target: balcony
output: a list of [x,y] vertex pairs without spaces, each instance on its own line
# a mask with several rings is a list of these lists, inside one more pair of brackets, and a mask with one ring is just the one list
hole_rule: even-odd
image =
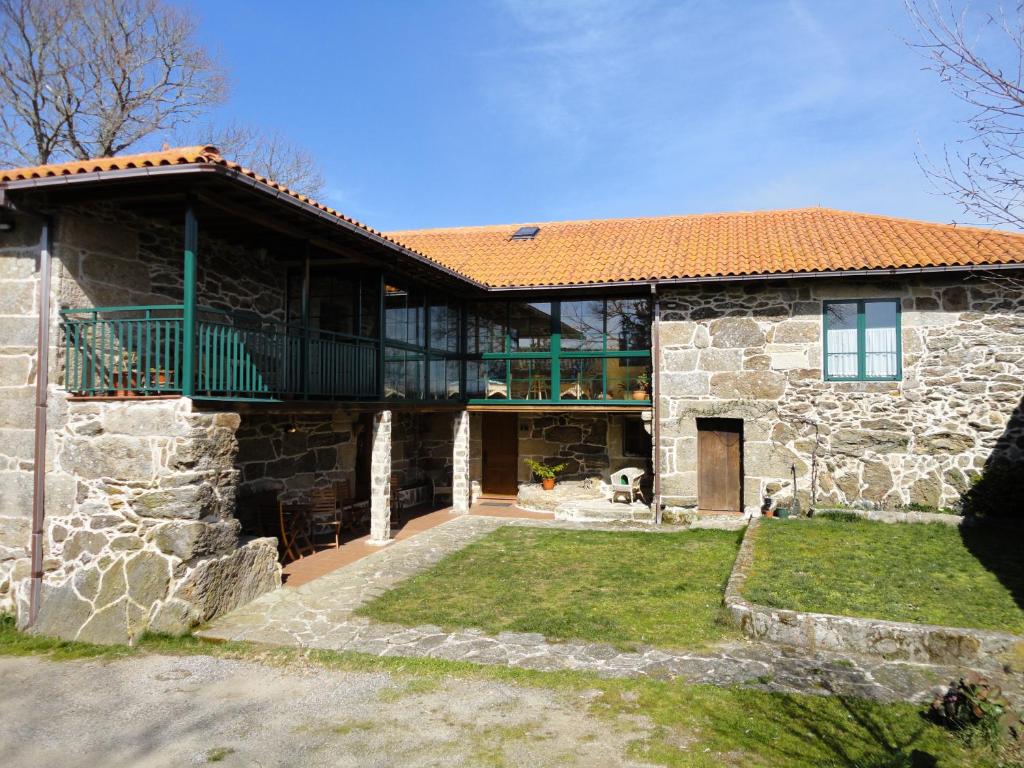
[[379,399],[379,340],[342,334],[291,324],[268,322],[253,315],[197,306],[195,318],[186,318],[186,305],[151,305],[61,310],[64,333],[65,388],[75,395],[128,397],[179,394],[197,398],[242,401],[272,401],[302,399]]

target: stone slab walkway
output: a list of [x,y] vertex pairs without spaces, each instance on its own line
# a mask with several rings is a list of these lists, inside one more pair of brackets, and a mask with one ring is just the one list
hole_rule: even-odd
[[[425,657],[544,670],[577,670],[610,677],[646,676],[663,679],[680,678],[692,683],[735,684],[782,692],[853,695],[885,701],[903,700],[921,702],[932,699],[935,688],[965,673],[965,669],[800,651],[749,641],[733,642],[695,651],[648,648],[635,652],[621,651],[608,644],[583,642],[548,643],[542,635],[531,633],[503,633],[491,637],[476,629],[447,632],[436,626],[409,627],[377,623],[351,614],[355,609],[478,538],[506,524],[582,530],[635,530],[656,533],[676,529],[637,524],[598,525],[558,521],[525,520],[475,516],[462,516],[394,544],[370,556],[299,587],[271,592],[223,617],[197,633],[202,638],[368,653],[381,656]],[[1024,701],[1022,681],[1002,681],[1011,697]]]

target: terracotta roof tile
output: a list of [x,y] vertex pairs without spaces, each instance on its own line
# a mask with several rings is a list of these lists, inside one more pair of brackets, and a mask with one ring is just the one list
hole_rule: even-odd
[[[387,235],[311,198],[263,176],[254,171],[221,156],[218,149],[213,146],[192,146],[175,148],[152,152],[75,161],[64,163],[12,169],[0,169],[0,183],[40,179],[133,169],[183,165],[211,164],[224,167],[253,179],[262,184],[325,212],[339,219],[404,248],[411,249]],[[445,267],[430,256],[412,251],[419,256]]]
[[[981,265],[1024,264],[1024,235],[996,230],[931,223],[822,208],[775,211],[705,214],[684,216],[555,222],[389,232],[394,239],[456,270],[494,287],[557,285],[562,286],[661,279],[808,273],[831,271]],[[533,240],[511,240],[512,233],[521,226],[538,226],[540,230]]]
[[[493,287],[557,285],[562,286],[663,279],[807,273],[848,270],[918,268],[950,266],[1024,264],[1024,235],[996,230],[931,223],[822,208],[662,217],[572,221],[404,231],[383,233],[221,156],[214,146],[194,146],[130,155],[0,171],[0,183],[173,165],[215,164],[240,173],[464,276]],[[512,233],[521,226],[537,226],[541,229],[533,240],[511,240]]]

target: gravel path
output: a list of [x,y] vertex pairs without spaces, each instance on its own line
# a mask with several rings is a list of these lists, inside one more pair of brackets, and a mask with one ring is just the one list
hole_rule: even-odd
[[[629,653],[606,644],[585,642],[548,643],[542,635],[530,633],[504,633],[491,637],[476,629],[447,632],[436,626],[408,627],[378,623],[351,614],[357,607],[379,596],[399,582],[427,568],[468,543],[506,524],[586,530],[645,530],[654,535],[667,529],[630,525],[605,526],[589,524],[462,515],[407,540],[398,541],[364,559],[294,589],[279,589],[217,620],[197,634],[208,639],[249,641],[258,643],[360,652],[381,656],[427,657],[546,670],[579,670],[610,677],[681,678],[691,683],[736,684],[783,692],[855,695],[883,701],[931,701],[937,687],[967,672],[966,668],[913,664],[819,652],[814,653],[747,641],[729,642],[700,652],[651,648]],[[1002,680],[1010,696],[1021,701],[1022,680]]]
[[625,757],[628,743],[649,733],[650,727],[643,719],[620,717],[612,723],[588,715],[585,696],[528,687],[448,678],[434,686],[414,686],[409,680],[384,673],[341,673],[320,668],[278,669],[257,663],[207,657],[146,655],[113,661],[56,662],[38,658],[0,658],[0,752],[3,765],[21,768],[119,767],[144,768],[214,764],[225,766],[328,766],[368,768],[391,766],[592,766],[598,768],[641,765]]

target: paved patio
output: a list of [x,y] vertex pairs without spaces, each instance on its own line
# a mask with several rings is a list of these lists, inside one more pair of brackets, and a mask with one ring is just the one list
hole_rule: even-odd
[[[277,590],[217,620],[196,634],[203,638],[359,652],[382,656],[427,657],[546,670],[579,670],[611,677],[646,676],[661,678],[681,678],[693,683],[738,684],[776,691],[863,696],[883,701],[904,700],[920,702],[932,699],[935,687],[964,674],[965,669],[913,664],[793,650],[741,640],[695,651],[650,648],[634,652],[622,651],[608,644],[581,642],[551,643],[535,633],[503,633],[491,637],[474,628],[447,632],[436,626],[409,627],[377,623],[351,614],[355,609],[472,541],[504,525],[523,525],[582,530],[642,530],[654,535],[673,528],[634,524],[600,525],[479,515],[452,516],[448,519],[295,588]],[[1016,697],[1021,695],[1021,682],[1006,680],[1007,690]]]

